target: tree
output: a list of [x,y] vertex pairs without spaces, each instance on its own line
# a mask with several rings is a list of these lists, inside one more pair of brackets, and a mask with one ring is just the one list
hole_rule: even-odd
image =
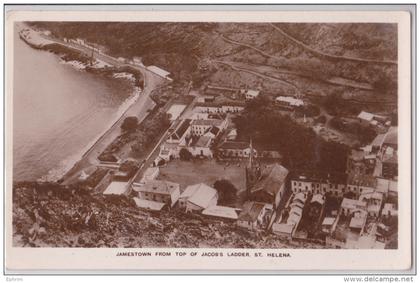
[[218,180],[214,183],[214,187],[218,192],[219,198],[219,202],[222,204],[231,204],[235,201],[237,189],[236,188],[230,181],[225,179],[220,179],[222,180]]
[[121,126],[121,128],[123,131],[132,132],[137,128],[138,124],[138,118],[134,116],[129,116],[131,117],[126,117]]
[[182,160],[189,161],[192,157],[192,155],[187,149],[183,148],[182,148],[179,153],[181,161]]
[[326,116],[322,115],[318,117],[315,119],[315,121],[316,123],[325,124],[327,120]]

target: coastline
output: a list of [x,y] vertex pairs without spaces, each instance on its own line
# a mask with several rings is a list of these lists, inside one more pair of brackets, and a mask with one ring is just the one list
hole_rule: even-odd
[[65,176],[75,168],[79,161],[83,159],[108,132],[124,115],[130,108],[139,98],[141,94],[141,90],[137,88],[133,92],[118,108],[115,115],[117,117],[111,121],[105,128],[105,130],[99,134],[94,138],[84,147],[79,151],[71,156],[61,161],[59,165],[54,168],[51,168],[48,173],[39,178],[37,181],[46,182],[57,182]]
[[53,53],[58,56],[61,64],[67,64],[80,71],[84,71],[99,75],[109,79],[122,80],[127,80],[130,85],[134,88],[129,97],[119,106],[115,113],[115,118],[106,126],[104,131],[99,134],[94,138],[84,147],[76,153],[63,160],[57,165],[49,170],[46,174],[37,179],[38,182],[58,182],[66,176],[71,174],[78,166],[104,137],[112,131],[131,108],[139,99],[143,91],[141,85],[144,81],[143,77],[139,78],[140,74],[130,67],[124,66],[121,67],[109,64],[99,59],[93,59],[88,57],[81,51],[69,47],[67,48],[52,41],[46,40],[38,35],[35,42],[22,35],[23,30],[30,34],[32,40],[35,32],[24,24],[24,28],[19,33],[19,38],[32,48]]

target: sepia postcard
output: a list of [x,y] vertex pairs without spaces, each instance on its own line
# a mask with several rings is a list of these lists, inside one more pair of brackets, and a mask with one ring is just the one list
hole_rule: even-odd
[[413,263],[412,117],[411,14],[406,11],[290,11],[267,9],[194,9],[176,10],[90,7],[86,10],[63,6],[54,9],[8,6],[5,12],[5,135],[6,141],[5,234],[6,270],[11,273],[64,272],[157,272],[204,271],[211,272],[396,271],[410,270]]

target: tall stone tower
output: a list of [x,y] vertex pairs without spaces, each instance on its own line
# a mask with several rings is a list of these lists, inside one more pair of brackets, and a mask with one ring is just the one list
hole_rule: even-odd
[[250,151],[248,163],[246,167],[245,166],[246,180],[246,185],[247,199],[250,200],[251,194],[251,190],[260,178],[261,174],[260,166],[258,166],[254,160],[254,151],[252,143],[252,138],[250,141]]

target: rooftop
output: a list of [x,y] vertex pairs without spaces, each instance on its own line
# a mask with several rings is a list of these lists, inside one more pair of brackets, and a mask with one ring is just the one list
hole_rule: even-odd
[[153,65],[149,66],[146,68],[154,73],[158,74],[160,76],[165,77],[169,75],[170,73],[165,70]]
[[160,211],[165,205],[165,203],[158,202],[154,201],[146,200],[138,198],[134,197],[136,198],[133,198],[135,202],[138,207],[152,210],[156,211]]
[[206,136],[200,136],[198,139],[192,146],[197,147],[209,147],[210,145],[210,143],[212,139],[210,137]]
[[376,187],[376,178],[372,176],[368,175],[360,174],[349,174],[348,177],[347,183],[350,185],[354,185],[368,187]]
[[255,192],[260,190],[263,190],[270,195],[275,196],[280,189],[283,184],[285,184],[289,171],[284,167],[277,163],[269,166],[263,170],[261,178],[250,191]]
[[256,202],[246,202],[244,205],[242,210],[238,217],[238,220],[255,222],[263,209],[264,209],[265,204],[264,203]]
[[301,180],[314,182],[325,183],[342,184],[346,184],[347,182],[347,178],[348,178],[347,174],[338,172],[333,172],[311,171],[305,171],[293,170],[295,171],[291,171],[289,175],[291,180],[295,180],[297,181]]
[[223,121],[224,120],[214,119],[197,119],[199,120],[194,120],[192,123],[193,126],[215,126],[220,127],[222,125]]
[[191,121],[190,119],[186,119],[184,120],[183,120],[179,127],[178,127],[172,135],[172,138],[176,139],[180,139],[182,138],[189,127],[191,123]]
[[289,105],[294,106],[303,106],[304,104],[303,100],[294,98],[289,96],[278,96],[276,99],[276,101],[285,102],[289,103]]
[[187,187],[183,193],[181,194],[180,198],[187,198],[189,202],[193,203],[194,204],[203,208],[207,208],[207,207],[209,203],[213,198],[217,196],[217,191],[213,188],[203,183],[199,183],[199,184],[192,185]]
[[256,90],[247,90],[245,93],[245,95],[250,96],[257,97],[259,95],[260,91]]
[[384,142],[384,144],[397,145],[398,143],[398,128],[394,126],[392,127],[390,127],[388,131],[385,135]]
[[223,142],[219,147],[219,148],[224,149],[236,149],[243,150],[249,148],[250,146],[248,142],[241,142],[229,141],[225,141],[227,142]]
[[134,187],[134,190],[140,192],[149,192],[161,194],[172,194],[174,191],[179,190],[179,184],[167,181],[159,180],[151,180],[146,182],[143,186],[139,187]]
[[358,116],[358,118],[363,120],[370,121],[374,118],[375,115],[371,113],[363,111],[362,110]]
[[125,193],[127,189],[127,182],[111,182],[108,186],[103,193],[103,194],[108,195],[114,194],[115,195],[120,195]]
[[217,206],[212,206],[207,208],[203,210],[202,214],[205,215],[219,217],[221,217],[230,219],[234,219],[234,220],[238,219],[238,214],[236,210],[236,209],[229,207],[223,206],[219,206],[215,205]]
[[362,207],[366,207],[366,203],[362,201],[353,199],[345,198],[343,198],[341,205],[342,208],[353,209],[359,208]]

